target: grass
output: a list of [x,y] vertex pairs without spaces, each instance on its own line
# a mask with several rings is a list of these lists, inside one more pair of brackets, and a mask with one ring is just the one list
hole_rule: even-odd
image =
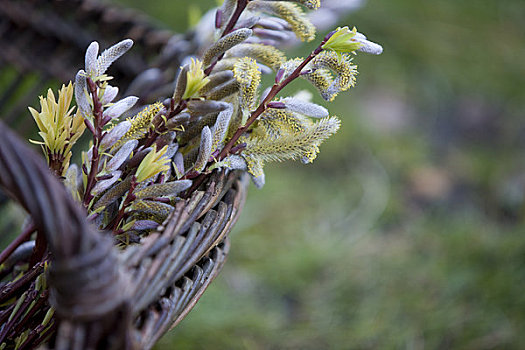
[[268,167],[266,187],[259,191],[252,188],[241,219],[232,234],[232,251],[226,268],[183,323],[163,338],[156,348],[229,349],[519,349],[525,347],[524,325],[525,241],[523,220],[525,185],[523,153],[522,87],[524,82],[522,54],[525,35],[521,21],[525,6],[521,1],[442,1],[422,4],[414,0],[373,2],[349,17],[347,23],[354,24],[386,48],[381,57],[356,57],[360,72],[356,89],[337,99],[331,111],[344,119],[341,131],[321,148],[321,155],[312,165],[286,164]]
[[[525,29],[525,3],[520,0],[446,0],[429,2],[376,0],[349,16],[345,24],[355,25],[386,48],[382,57],[356,56],[360,72],[357,88],[337,98],[330,111],[344,120],[340,132],[322,146],[320,155],[313,164],[286,163],[267,166],[267,183],[261,191],[251,187],[247,204],[232,234],[232,246],[228,264],[187,318],[157,344],[156,349],[521,349],[525,348],[525,234],[525,176],[524,137]],[[179,32],[188,26],[188,10],[184,1],[160,0],[146,3],[129,0],[119,2],[141,8]],[[203,12],[215,3],[211,1],[194,2]],[[295,53],[301,56],[308,52],[304,47]]]

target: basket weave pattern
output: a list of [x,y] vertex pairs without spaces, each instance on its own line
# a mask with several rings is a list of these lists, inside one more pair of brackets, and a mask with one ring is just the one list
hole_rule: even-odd
[[[72,200],[62,185],[49,171],[45,163],[17,137],[5,127],[0,125],[0,185],[12,195],[29,213],[34,224],[44,234],[49,246],[49,255],[43,258],[52,262],[49,275],[50,293],[49,305],[45,300],[47,292],[33,300],[44,300],[34,313],[44,314],[51,304],[59,316],[56,349],[115,348],[151,348],[164,332],[179,322],[188,313],[223,266],[229,247],[227,234],[237,219],[245,199],[246,178],[235,172],[214,174],[201,191],[197,191],[188,199],[178,203],[175,210],[157,231],[142,240],[141,245],[133,245],[124,250],[115,249],[110,237],[93,229],[87,222],[82,207]],[[36,293],[34,279],[44,271],[44,262],[38,262],[24,277],[23,284],[18,279],[0,287],[0,299],[5,300],[17,293]],[[25,317],[16,317],[4,324],[2,334],[15,336],[20,326],[24,325]],[[48,334],[39,334],[37,329],[32,335],[33,339],[27,346],[35,345],[50,335],[54,329],[50,329]],[[10,313],[3,309],[2,316]],[[8,328],[12,334],[6,334]]]

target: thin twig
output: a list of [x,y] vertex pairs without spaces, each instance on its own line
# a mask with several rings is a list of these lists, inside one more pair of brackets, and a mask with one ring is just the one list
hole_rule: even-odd
[[33,280],[33,279],[44,271],[44,265],[48,263],[48,259],[44,258],[43,260],[33,267],[30,271],[26,272],[23,276],[14,281],[7,284],[0,289],[0,303],[2,303],[20,290],[20,288]]
[[[238,0],[236,8],[224,30],[221,36],[221,38],[232,32],[240,17],[243,12],[248,4],[248,0]],[[224,56],[224,54],[221,54],[209,67],[204,70],[205,75],[208,76],[211,72],[215,66]]]
[[93,119],[94,123],[93,128],[93,139],[92,156],[91,165],[87,180],[83,203],[87,207],[94,196],[90,193],[97,181],[96,176],[98,169],[100,157],[98,151],[99,146],[102,135],[103,107],[98,97],[97,89],[98,90],[96,83],[89,77],[87,79],[87,83],[93,102],[93,113],[94,117]]
[[301,72],[310,61],[322,51],[322,47],[325,43],[327,39],[324,39],[321,43],[288,77],[281,82],[274,84],[268,94],[255,111],[252,112],[244,126],[239,127],[235,133],[219,154],[217,158],[217,162],[225,158],[238,140],[242,135],[255,121],[258,117],[268,109],[268,103],[286,86],[301,75]]
[[25,230],[3,250],[0,254],[0,264],[4,263],[7,258],[24,242],[28,240],[31,234],[36,230],[36,226],[32,223],[27,226]]
[[[214,160],[216,162],[223,160],[227,156],[232,153],[233,150],[236,143],[239,139],[260,115],[268,109],[268,103],[285,87],[294,80],[300,76],[302,71],[310,61],[323,51],[322,47],[332,35],[327,35],[315,50],[311,52],[309,56],[305,58],[297,68],[285,79],[281,82],[275,83],[268,94],[255,111],[253,111],[245,124],[237,129],[232,137]],[[204,170],[200,175],[196,177],[190,189],[185,192],[185,198],[186,198],[203,183],[206,173]]]
[[222,37],[223,37],[231,32],[239,19],[242,13],[245,9],[248,4],[248,0],[238,0],[236,8],[224,30],[221,36]]
[[130,188],[125,199],[124,200],[118,213],[114,220],[109,224],[107,225],[106,230],[110,229],[114,232],[116,232],[119,225],[125,215],[125,211],[128,206],[136,199],[135,195],[133,193],[137,184],[135,176],[132,176],[130,187]]

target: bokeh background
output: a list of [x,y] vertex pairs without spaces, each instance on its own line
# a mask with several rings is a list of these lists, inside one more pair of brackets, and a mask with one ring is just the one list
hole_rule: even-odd
[[[335,25],[355,25],[371,39],[384,45],[383,56],[358,55],[355,59],[360,71],[356,88],[338,97],[329,110],[343,119],[341,131],[323,145],[317,161],[307,166],[297,163],[271,164],[266,167],[267,183],[262,190],[251,189],[241,220],[233,231],[231,255],[225,269],[184,322],[161,340],[158,349],[525,349],[525,155],[525,2],[521,0],[449,0],[431,1],[409,0],[371,0]],[[170,27],[183,31],[198,11],[205,13],[215,2],[193,1],[191,11],[185,1],[121,1],[144,10]],[[308,45],[289,51],[289,56],[308,54]],[[290,88],[287,92],[306,87],[300,85]]]
[[[341,130],[323,145],[319,156],[313,164],[287,163],[266,165],[266,185],[261,191],[252,186],[241,219],[233,230],[230,256],[225,268],[186,319],[162,339],[155,349],[525,349],[525,0],[367,0],[362,7],[330,26],[353,25],[385,48],[381,56],[356,55],[359,73],[357,86],[326,105],[307,84],[295,84],[284,91],[289,95],[300,89],[311,89],[317,101],[343,120]],[[204,13],[217,4],[215,0],[112,0],[146,12],[164,26],[183,33]],[[307,55],[313,45],[306,45],[287,51],[289,57]]]

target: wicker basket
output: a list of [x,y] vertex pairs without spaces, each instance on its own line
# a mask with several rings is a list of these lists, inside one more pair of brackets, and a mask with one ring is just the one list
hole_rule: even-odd
[[[126,348],[149,349],[169,328],[174,326],[188,313],[223,266],[229,247],[228,233],[238,218],[246,193],[246,177],[242,174],[221,172],[213,174],[200,191],[195,191],[189,199],[179,202],[174,211],[156,232],[124,250],[118,250],[104,233],[94,231],[86,221],[84,212],[80,205],[72,200],[60,182],[49,171],[45,163],[16,136],[1,124],[0,129],[0,185],[28,211],[33,224],[47,241],[49,251],[22,277],[4,284],[0,288],[0,303],[16,297],[23,302],[3,307],[0,317],[4,325],[0,333],[1,341],[12,340],[29,329],[21,349],[30,348],[49,338],[56,349],[117,349]],[[51,261],[49,272],[49,303],[47,290],[38,287],[37,277],[45,272],[47,261]],[[39,327],[51,304],[59,317],[43,327]],[[31,263],[31,257],[38,252],[38,245],[25,259],[16,260],[20,250],[15,250],[10,264]],[[58,330],[55,340],[53,333]],[[26,292],[25,299],[20,296]]]
[[174,76],[184,58],[196,52],[198,45],[193,31],[183,35],[158,28],[154,21],[135,11],[93,0],[24,0],[1,0],[0,5],[0,79],[6,82],[4,88],[0,87],[0,116],[8,125],[24,135],[29,135],[34,128],[34,123],[29,123],[27,107],[37,103],[39,95],[53,83],[73,80],[79,68],[84,66],[84,58],[85,50],[92,41],[96,40],[105,48],[125,38],[134,40],[134,48],[112,66],[111,72],[125,96],[134,95],[140,97],[139,106],[154,102],[172,94]]
[[[115,249],[111,237],[88,226],[83,208],[70,198],[62,185],[49,171],[45,163],[2,123],[0,129],[0,188],[24,207],[38,233],[34,246],[22,243],[29,240],[29,235],[22,235],[0,255],[4,262],[0,287],[0,345],[4,342],[12,349],[18,340],[19,349],[34,348],[45,342],[50,349],[149,349],[167,330],[180,322],[188,313],[223,266],[229,247],[228,234],[238,217],[245,199],[247,179],[241,172],[216,172],[188,199],[178,203],[175,210],[156,232],[124,250]],[[183,58],[196,50],[192,34],[178,35],[156,28],[147,18],[134,12],[88,0],[52,1],[21,1],[1,0],[0,12],[0,75],[8,80],[0,94],[0,114],[5,122],[26,138],[35,130],[28,117],[27,106],[35,103],[38,95],[51,81],[69,81],[83,62],[84,50],[93,39],[106,46],[125,37],[133,38],[136,48],[116,64],[112,72],[126,92],[140,97],[140,104],[144,105],[172,92],[174,74]],[[16,275],[17,267],[27,263],[30,267],[21,277]],[[47,316],[51,305],[56,311],[49,321]],[[43,278],[38,276],[45,276],[49,286],[42,286]]]
[[[161,335],[184,318],[222,267],[229,249],[228,233],[237,219],[244,202],[248,176],[242,172],[216,172],[197,179],[205,179],[188,199],[179,201],[170,215],[156,231],[123,250],[117,249],[107,233],[96,231],[88,224],[84,208],[71,199],[61,182],[52,175],[44,162],[4,125],[0,123],[0,187],[25,208],[31,218],[23,232],[0,255],[0,347],[23,349],[33,348],[45,343],[49,349],[150,349]],[[124,38],[131,38],[135,43],[133,50],[113,66],[110,74],[116,78],[125,95],[134,95],[140,98],[136,106],[142,106],[173,94],[174,77],[184,58],[205,46],[195,34],[178,35],[158,29],[144,16],[91,0],[0,0],[0,81],[5,81],[0,92],[0,117],[26,139],[34,129],[33,123],[27,123],[27,105],[35,105],[36,97],[51,81],[69,81],[84,62],[84,50],[93,39],[105,47]],[[340,9],[360,1],[328,1],[324,18],[333,19],[345,11]],[[30,241],[31,233],[37,230],[35,241]],[[231,18],[236,20],[241,12],[234,12]],[[249,124],[237,129],[238,136]],[[0,194],[0,206],[6,201]],[[224,147],[225,154],[233,149]]]

